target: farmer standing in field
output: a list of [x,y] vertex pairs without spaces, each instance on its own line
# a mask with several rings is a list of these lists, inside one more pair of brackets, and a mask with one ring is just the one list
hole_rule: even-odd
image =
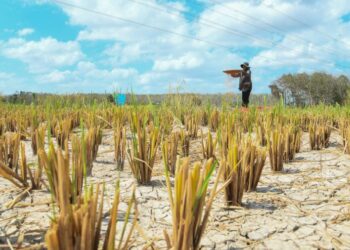
[[249,103],[249,99],[252,88],[251,72],[250,67],[248,62],[244,62],[246,63],[241,64],[241,68],[244,69],[240,72],[239,89],[241,92],[242,90],[242,106],[244,107],[248,107]]

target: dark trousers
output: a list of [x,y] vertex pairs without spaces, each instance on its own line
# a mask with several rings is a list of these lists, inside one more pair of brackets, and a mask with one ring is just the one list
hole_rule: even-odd
[[244,107],[248,107],[249,103],[249,99],[251,91],[251,89],[244,91],[242,91],[242,106]]

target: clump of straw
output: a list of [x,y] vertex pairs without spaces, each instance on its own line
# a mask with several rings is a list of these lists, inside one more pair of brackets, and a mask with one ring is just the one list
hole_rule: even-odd
[[122,171],[124,169],[124,165],[126,154],[126,128],[121,125],[117,125],[114,131],[114,155],[117,166],[117,169]]
[[142,118],[138,117],[134,113],[133,118],[133,127],[134,127],[132,135],[132,150],[128,149],[128,160],[133,174],[139,184],[149,184],[151,180],[153,167],[155,162],[157,152],[160,141],[160,133],[159,128],[153,126],[149,126],[147,132],[146,125],[143,123]]
[[213,139],[211,132],[208,132],[207,138],[205,141],[202,129],[201,132],[201,141],[203,157],[205,159],[215,158],[215,154],[217,143],[217,139]]
[[236,140],[230,141],[228,146],[227,153],[221,160],[221,165],[224,169],[223,174],[223,179],[227,184],[225,188],[225,195],[226,201],[228,206],[242,206],[242,199],[245,186],[245,179],[244,170],[242,165],[242,161],[241,157],[242,155],[237,144]]
[[178,154],[178,147],[179,135],[176,133],[172,133],[169,137],[169,138],[162,142],[162,150],[163,160],[167,165],[171,174],[175,174],[177,156]]
[[198,137],[198,133],[199,123],[197,117],[193,114],[191,115],[187,115],[185,119],[185,127],[187,132],[191,139],[196,139]]
[[214,199],[217,194],[217,189],[222,167],[220,168],[212,189],[209,196],[207,196],[207,192],[210,179],[215,169],[215,165],[212,159],[208,160],[203,166],[198,162],[191,167],[189,158],[185,158],[182,160],[178,160],[176,170],[175,177],[174,192],[170,184],[169,171],[166,166],[166,179],[172,216],[172,232],[169,236],[168,232],[164,231],[165,239],[166,240],[168,249],[176,249],[180,250],[191,249],[199,249],[201,240],[207,225],[210,212]]
[[252,142],[251,138],[248,138],[246,142],[244,144],[244,148],[242,152],[243,154],[242,159],[242,163],[245,174],[245,191],[249,192],[251,191],[255,191],[256,189],[262,173],[263,168],[265,164],[267,154],[265,148],[259,148],[255,145]]
[[54,133],[53,135],[57,138],[57,142],[60,147],[64,150],[68,150],[65,147],[67,144],[64,142],[69,139],[69,136],[73,128],[73,124],[72,119],[68,118],[58,122],[57,123],[54,129]]
[[216,109],[215,109],[210,113],[209,126],[210,130],[214,132],[217,131],[217,130],[219,126],[219,118],[220,114],[218,110]]
[[19,165],[19,171],[17,172],[13,169],[9,168],[8,166],[1,162],[0,163],[0,175],[12,183],[16,186],[22,189],[29,189],[26,191],[28,191],[41,188],[41,183],[42,169],[40,165],[38,165],[36,169],[32,171],[29,164],[27,164],[27,161],[25,151],[25,144],[21,142],[20,156],[21,154]]
[[285,145],[284,150],[285,148],[284,157],[284,162],[288,163],[288,162],[292,161],[295,157],[295,154],[299,152],[301,144],[301,133],[300,129],[290,125],[291,126],[287,126],[284,130],[285,136]]
[[[71,204],[68,195],[63,194],[60,198],[61,207],[59,215],[52,220],[51,225],[45,236],[45,241],[49,250],[82,249],[88,249],[95,250],[100,249],[99,245],[101,236],[101,227],[103,216],[103,206],[104,186],[100,197],[100,185],[98,185],[94,194],[92,186],[83,197],[80,197],[75,205]],[[136,216],[128,232],[127,231],[127,223],[130,218],[132,206],[136,209],[135,191],[133,191],[131,200],[129,202],[122,231],[116,243],[116,228],[118,216],[118,208],[120,201],[120,188],[118,182],[116,189],[113,205],[111,211],[111,216],[109,221],[106,235],[103,244],[102,249],[121,249],[125,250],[130,248],[131,238],[136,222]]]
[[268,141],[268,145],[267,146],[269,150],[269,157],[271,168],[274,171],[282,171],[283,169],[283,163],[285,148],[285,141],[284,134],[281,128],[277,129],[275,129],[270,132],[270,137]]
[[322,148],[326,148],[329,146],[329,142],[331,133],[331,128],[324,122],[325,123],[315,122],[311,122],[309,126],[309,130],[310,144],[311,150],[321,150]]
[[45,143],[46,126],[43,124],[42,124],[32,131],[31,141],[31,145],[32,149],[34,155],[37,155],[38,148],[40,148],[44,147]]
[[11,169],[12,169],[16,172],[18,171],[19,163],[20,142],[20,137],[21,137],[19,133],[15,133],[9,132],[11,133],[5,133],[4,138],[0,139],[0,162],[1,162],[6,166]]
[[186,132],[185,130],[181,130],[179,134],[180,144],[180,149],[181,155],[182,157],[186,157],[189,156],[190,148],[190,136]]

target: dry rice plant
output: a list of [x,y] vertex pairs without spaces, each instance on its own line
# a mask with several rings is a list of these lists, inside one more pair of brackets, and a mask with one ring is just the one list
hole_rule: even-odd
[[223,177],[224,181],[228,183],[225,189],[225,195],[226,201],[228,206],[241,206],[244,188],[245,187],[244,172],[242,165],[242,160],[241,158],[242,154],[239,150],[238,146],[235,140],[232,140],[230,143],[227,154],[221,161],[221,165],[224,169],[223,173]]
[[176,174],[175,173],[176,162],[178,153],[178,147],[179,135],[176,133],[172,133],[169,138],[162,143],[162,150],[163,160],[172,175]]
[[321,150],[322,148],[326,148],[329,146],[329,142],[331,133],[331,128],[325,123],[315,122],[311,122],[309,126],[309,130],[310,144],[311,150]]
[[[50,227],[45,236],[45,241],[49,250],[83,249],[90,250],[95,250],[100,249],[99,247],[101,232],[101,227],[103,216],[103,205],[104,187],[99,198],[100,185],[98,184],[94,195],[93,188],[86,194],[78,200],[77,204],[73,205],[70,202],[70,198],[66,193],[62,192],[61,201],[61,209],[58,217],[53,219]],[[120,200],[120,187],[117,183],[113,205],[111,211],[111,217],[109,221],[106,235],[102,249],[129,249],[130,245],[130,241],[136,222],[136,216],[128,232],[127,231],[127,223],[130,217],[132,206],[136,207],[136,201],[134,191],[128,206],[122,231],[116,245],[116,227],[118,215],[118,208]],[[60,188],[64,190],[63,181]]]
[[89,177],[90,176],[92,172],[93,162],[94,161],[96,160],[99,147],[102,142],[102,132],[99,126],[95,127],[93,127],[89,128],[87,132],[84,136],[84,143],[86,147],[85,149],[86,157],[86,173]]
[[281,128],[279,129],[275,129],[270,132],[270,137],[268,141],[269,157],[271,168],[274,171],[282,171],[283,169],[283,159],[285,148],[285,140],[283,132]]
[[57,142],[60,147],[64,150],[66,150],[65,145],[66,145],[65,141],[69,139],[69,136],[73,128],[72,121],[71,119],[67,118],[57,123],[54,132],[55,130],[54,134],[57,139]]
[[263,147],[267,145],[267,130],[268,132],[267,125],[265,124],[260,124],[256,126],[256,130],[257,138],[261,147],[262,145]]
[[41,125],[32,131],[31,141],[31,145],[32,149],[34,155],[37,155],[38,148],[40,147],[44,147],[45,141],[46,127],[45,125]]
[[26,188],[29,186],[27,180],[28,174],[27,176],[27,171],[29,170],[27,165],[26,162],[25,153],[25,149],[24,144],[21,144],[21,154],[20,169],[19,173],[13,169],[9,167],[1,161],[0,162],[0,176],[1,176],[9,181],[19,188]]
[[212,135],[210,131],[209,130],[207,138],[205,141],[202,129],[201,132],[201,136],[202,140],[201,141],[203,157],[205,159],[216,158],[215,155],[216,148],[217,144],[217,139],[213,139]]
[[284,162],[287,163],[293,160],[294,160],[295,156],[296,153],[299,152],[301,144],[301,131],[295,127],[290,125],[291,126],[287,126],[284,130],[285,136],[285,147],[284,158]]
[[41,187],[42,168],[40,164],[39,164],[34,172],[34,174],[27,163],[25,152],[25,145],[23,142],[21,145],[21,154],[20,167],[22,175],[25,181],[27,182],[28,177],[26,176],[29,176],[31,183],[31,189],[34,190],[40,189]]
[[206,228],[213,201],[218,192],[217,191],[218,183],[222,168],[220,167],[219,172],[209,196],[207,196],[207,192],[210,179],[215,169],[215,165],[213,159],[208,160],[202,167],[198,161],[191,169],[189,157],[182,160],[178,160],[176,168],[174,190],[173,192],[170,182],[169,173],[167,168],[165,169],[166,179],[172,215],[172,233],[170,236],[165,230],[164,233],[168,249],[186,250],[191,249],[197,250],[200,246],[200,242]]
[[160,140],[160,135],[159,128],[150,126],[148,132],[145,125],[143,125],[142,120],[134,115],[133,118],[133,126],[137,130],[133,131],[132,140],[132,150],[128,149],[128,160],[133,174],[139,184],[148,184],[150,181],[152,176],[152,172],[155,161],[157,151]]
[[218,110],[217,109],[213,110],[210,114],[209,125],[210,130],[214,132],[216,132],[219,126],[219,118],[220,114]]
[[4,134],[5,130],[5,128],[4,119],[0,119],[0,136],[2,136]]
[[339,122],[340,129],[342,136],[344,149],[344,153],[350,154],[350,127],[348,126],[348,122],[345,122],[344,120]]
[[85,179],[86,181],[87,169],[87,156],[86,152],[85,155],[86,149],[85,141],[73,134],[71,138],[72,146],[72,183],[73,183],[72,187],[73,191],[72,190],[73,196],[73,204],[76,200],[78,196],[79,197],[81,194],[83,188],[84,182]]
[[19,133],[15,133],[9,132],[4,135],[4,136],[0,141],[0,162],[1,162],[6,166],[11,169],[12,169],[17,173],[19,165],[20,142],[20,137],[21,137]]
[[242,131],[237,128],[234,127],[236,126],[231,125],[230,126],[231,122],[225,122],[225,123],[221,125],[219,130],[218,131],[217,135],[219,144],[220,153],[222,158],[226,157],[227,156],[230,143],[234,140],[239,141],[241,141],[243,135]]
[[343,144],[344,146],[344,152],[348,154],[350,153],[350,129],[348,128],[342,133],[344,133],[343,136],[344,140],[343,138],[344,144]]
[[185,127],[187,132],[191,139],[196,139],[198,136],[198,129],[199,127],[198,120],[195,115],[187,115],[185,118]]
[[126,128],[118,124],[114,131],[114,146],[115,144],[114,151],[114,155],[117,166],[117,169],[121,171],[124,169],[124,165],[126,154]]
[[190,148],[190,137],[186,131],[185,130],[181,130],[179,134],[181,154],[182,157],[186,157],[189,156]]
[[261,176],[262,171],[265,164],[267,154],[265,148],[259,148],[253,144],[250,138],[245,142],[243,151],[242,164],[245,174],[245,191],[249,192],[251,191],[255,191],[256,189]]
[[160,130],[162,133],[163,134],[168,135],[172,132],[174,119],[174,115],[168,110],[162,110],[162,111],[161,115],[158,115],[159,119],[159,124]]
[[207,111],[205,110],[200,110],[201,114],[200,112],[200,117],[201,125],[204,126],[208,126],[209,120],[209,116]]
[[72,184],[69,174],[70,174],[69,161],[69,156],[67,152],[64,156],[62,151],[59,147],[56,151],[53,144],[51,140],[49,146],[49,150],[47,154],[44,149],[40,148],[38,151],[38,157],[40,164],[43,168],[47,176],[48,181],[51,194],[61,208],[60,196],[68,196],[71,202],[76,199],[73,198],[78,191],[76,189],[74,194],[72,190],[76,186]]
[[[20,172],[19,174],[5,165],[0,161],[0,176],[1,176],[9,181],[19,188],[23,189],[23,191],[10,202],[9,202],[4,205],[8,208],[13,208],[16,204],[27,196],[31,190],[37,189],[41,189],[41,168],[40,164],[33,174],[32,171],[27,163],[25,152],[25,144],[21,142],[21,151],[20,168]],[[29,184],[28,179],[28,175],[30,180],[31,184]]]

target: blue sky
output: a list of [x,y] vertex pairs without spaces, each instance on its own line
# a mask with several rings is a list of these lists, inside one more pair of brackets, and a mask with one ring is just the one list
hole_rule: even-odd
[[61,93],[126,91],[132,90],[137,93],[165,93],[175,89],[185,92],[212,93],[237,92],[238,80],[230,80],[221,71],[225,69],[238,68],[242,62],[249,61],[252,66],[254,93],[269,93],[268,85],[284,73],[324,71],[338,75],[343,74],[350,75],[350,6],[347,0],[324,0],[321,6],[317,0],[306,1],[292,0],[247,0],[243,1],[205,0],[127,0],[62,0],[74,5],[75,7],[49,0],[2,0],[0,4],[0,93],[9,94],[19,91],[27,91]]

